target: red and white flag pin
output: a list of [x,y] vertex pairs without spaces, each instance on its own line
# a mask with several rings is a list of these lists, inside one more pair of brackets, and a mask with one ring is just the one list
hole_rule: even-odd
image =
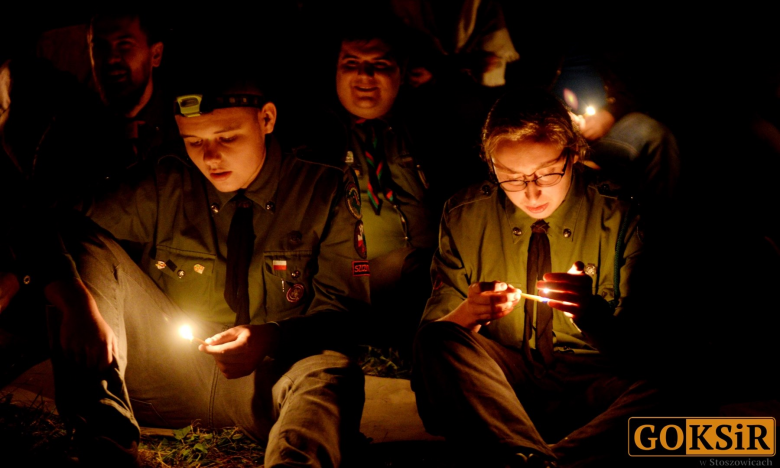
[[273,260],[273,270],[275,271],[282,270],[286,270],[287,268],[287,264],[286,260]]

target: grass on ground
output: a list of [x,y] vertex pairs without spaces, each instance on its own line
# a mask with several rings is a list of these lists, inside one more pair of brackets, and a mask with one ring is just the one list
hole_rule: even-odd
[[[139,452],[143,468],[204,467],[242,468],[259,466],[263,464],[264,447],[255,443],[237,428],[228,428],[217,430],[208,430],[200,427],[196,422],[189,426],[175,430],[143,431]],[[0,389],[0,453],[17,455],[13,457],[4,456],[5,460],[13,459],[21,460],[18,465],[2,465],[7,466],[35,466],[60,467],[75,466],[71,451],[71,435],[54,408],[48,406],[41,398],[26,406],[21,406],[13,401],[13,393]],[[409,366],[393,348],[382,348],[363,346],[358,361],[366,375],[396,378],[409,378]]]

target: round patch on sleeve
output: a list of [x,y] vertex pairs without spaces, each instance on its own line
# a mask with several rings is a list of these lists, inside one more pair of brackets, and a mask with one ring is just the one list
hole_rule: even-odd
[[359,220],[362,218],[361,207],[360,193],[356,184],[350,181],[346,183],[345,190],[345,198],[347,207],[352,215]]
[[354,234],[354,243],[356,251],[362,259],[367,259],[367,251],[364,230],[363,222],[360,220],[358,220],[355,225]]

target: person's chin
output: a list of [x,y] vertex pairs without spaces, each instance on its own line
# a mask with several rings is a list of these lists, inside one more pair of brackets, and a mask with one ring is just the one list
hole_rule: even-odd
[[354,107],[362,109],[371,109],[377,107],[379,100],[372,96],[355,96],[352,101]]
[[236,185],[231,176],[233,174],[229,172],[224,172],[226,173],[210,174],[208,178],[211,183],[215,186],[215,188],[221,192],[231,192],[237,190],[237,188],[233,186]]
[[550,203],[546,203],[532,206],[524,205],[523,209],[528,215],[536,219],[541,219],[549,215],[549,211]]

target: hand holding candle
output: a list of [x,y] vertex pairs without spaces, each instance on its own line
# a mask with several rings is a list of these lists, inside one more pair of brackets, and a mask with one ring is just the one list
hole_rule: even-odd
[[500,281],[490,281],[486,282],[475,282],[468,287],[467,296],[461,304],[440,320],[453,322],[477,333],[482,326],[488,325],[492,320],[496,320],[510,314],[519,301],[519,291],[511,285]]

